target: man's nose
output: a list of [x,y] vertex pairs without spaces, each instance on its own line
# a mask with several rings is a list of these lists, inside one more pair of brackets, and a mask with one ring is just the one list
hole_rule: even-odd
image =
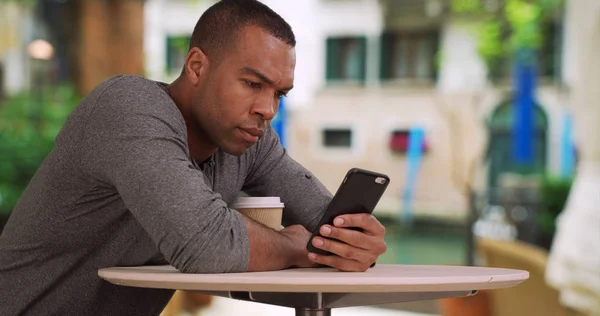
[[280,101],[273,98],[262,97],[257,99],[254,105],[252,110],[254,114],[260,115],[264,120],[272,120],[276,113],[277,104],[275,103]]

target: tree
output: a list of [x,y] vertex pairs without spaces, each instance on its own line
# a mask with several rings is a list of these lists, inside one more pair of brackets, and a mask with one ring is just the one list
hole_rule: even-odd
[[78,22],[81,31],[78,35],[78,75],[77,80],[80,93],[84,94],[90,91],[99,83],[111,76],[122,74],[133,74],[142,75],[144,71],[143,56],[143,8],[144,0],[83,0],[75,1],[71,0],[72,5],[77,6],[76,11],[79,18]]

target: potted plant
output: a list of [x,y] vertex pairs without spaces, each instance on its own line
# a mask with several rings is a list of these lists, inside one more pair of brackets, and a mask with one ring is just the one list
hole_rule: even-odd
[[540,231],[540,239],[537,243],[540,247],[549,250],[556,230],[556,221],[557,217],[563,210],[567,201],[571,188],[573,179],[569,178],[552,176],[546,176],[542,181],[540,187],[540,193],[542,204],[537,220]]

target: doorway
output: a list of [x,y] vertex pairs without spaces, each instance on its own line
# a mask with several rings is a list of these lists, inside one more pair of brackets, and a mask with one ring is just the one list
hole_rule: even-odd
[[538,104],[534,104],[533,163],[527,170],[523,170],[521,166],[514,162],[512,155],[512,133],[514,118],[513,109],[514,99],[510,98],[498,105],[492,114],[489,123],[490,141],[488,150],[489,168],[489,188],[498,188],[501,174],[508,173],[526,172],[529,174],[541,174],[545,172],[547,161],[547,138],[548,123],[546,113]]

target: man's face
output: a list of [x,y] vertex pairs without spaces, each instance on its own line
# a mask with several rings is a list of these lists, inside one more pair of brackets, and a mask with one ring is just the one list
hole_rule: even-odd
[[202,83],[196,89],[193,101],[193,115],[201,131],[205,133],[208,140],[226,152],[235,155],[240,155],[257,142],[277,112],[281,96],[286,94],[293,86],[295,62],[295,52],[294,48],[274,37],[258,27],[247,27],[241,31],[238,42],[228,51],[224,52],[221,62],[215,67],[214,56],[208,56],[209,68]]

